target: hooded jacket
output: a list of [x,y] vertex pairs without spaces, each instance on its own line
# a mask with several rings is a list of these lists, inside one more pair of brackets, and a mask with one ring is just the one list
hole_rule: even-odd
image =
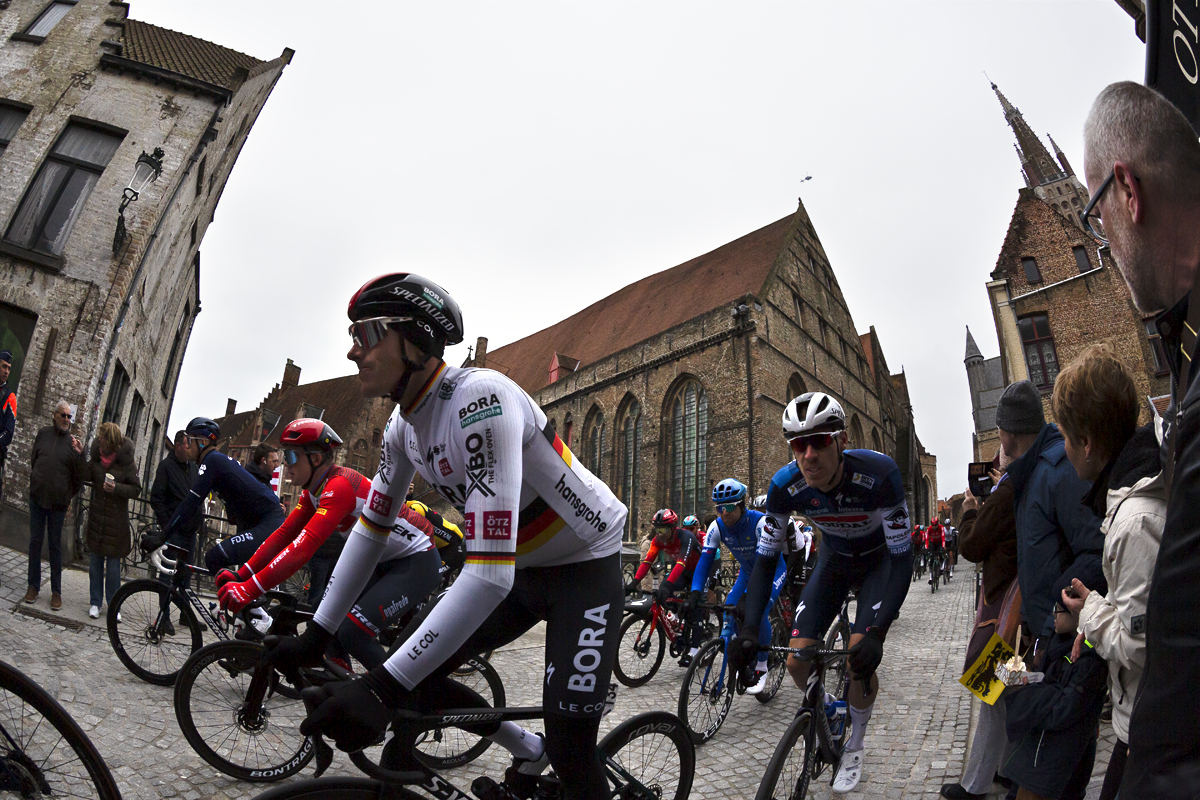
[[[138,497],[141,487],[135,460],[132,441],[127,438],[117,452],[114,461],[106,468],[102,462],[99,441],[93,441],[90,456],[88,482],[92,484],[91,501],[87,524],[86,542],[89,552],[107,557],[124,557],[131,552],[131,540],[128,510],[128,500]],[[103,487],[106,474],[113,474],[115,485],[113,492],[106,492]]]
[[1053,585],[1073,559],[1083,554],[1101,555],[1103,547],[1100,519],[1081,502],[1091,484],[1080,479],[1066,456],[1063,438],[1055,425],[1046,423],[1028,451],[1010,464],[1007,473],[1013,484],[1015,499],[1015,520],[1018,548],[1018,578],[1022,596],[1022,618],[1028,630],[1036,636],[1050,636],[1053,632],[1052,610],[1055,601]]
[[[197,477],[198,467],[194,462],[180,459],[171,451],[159,464],[151,490],[150,501],[159,529],[165,528],[178,506],[186,497]],[[190,535],[199,529],[202,518],[198,516],[189,524],[183,526],[183,533]]]

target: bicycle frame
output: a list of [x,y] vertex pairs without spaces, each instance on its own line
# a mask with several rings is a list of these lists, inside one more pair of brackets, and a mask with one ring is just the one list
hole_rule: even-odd
[[[849,656],[850,650],[826,650],[817,645],[803,648],[769,648],[777,652],[785,652],[789,655],[809,661],[811,665],[807,683],[802,702],[796,713],[807,710],[811,713],[823,759],[829,763],[836,763],[841,756],[840,750],[833,741],[824,705],[826,691],[824,681],[824,671],[832,662]],[[847,680],[838,700],[847,701],[851,681]]]
[[[172,597],[186,599],[190,605],[199,615],[200,620],[209,627],[219,639],[226,640],[230,638],[227,632],[229,623],[216,617],[205,607],[196,593],[187,583],[191,575],[210,576],[207,568],[185,563],[178,563],[170,585],[170,590],[160,603],[159,618],[154,621],[154,629],[158,631],[164,617],[170,614],[170,602]],[[167,545],[168,549],[178,556],[184,555],[187,551],[174,545]]]

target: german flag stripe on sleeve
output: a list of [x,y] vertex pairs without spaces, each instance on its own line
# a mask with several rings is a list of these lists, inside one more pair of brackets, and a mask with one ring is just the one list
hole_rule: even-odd
[[363,526],[371,533],[381,538],[387,539],[390,535],[390,529],[372,522],[363,514],[359,519]]
[[496,565],[500,566],[515,565],[515,553],[487,552],[473,552],[466,555],[466,564],[489,565]]

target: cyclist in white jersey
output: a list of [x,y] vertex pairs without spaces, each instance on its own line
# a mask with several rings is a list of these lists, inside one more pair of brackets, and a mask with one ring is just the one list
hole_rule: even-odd
[[[360,518],[349,537],[310,629],[334,632],[377,564],[410,482],[417,472],[464,514],[465,566],[450,590],[386,663],[361,679],[328,686],[326,700],[301,726],[304,733],[322,732],[347,751],[374,742],[389,720],[388,707],[426,709],[483,705],[482,699],[445,677],[468,658],[513,641],[540,620],[547,622],[543,682],[545,744],[512,722],[475,728],[507,748],[517,757],[505,782],[517,795],[527,790],[528,774],[552,763],[568,798],[606,799],[608,786],[594,748],[615,655],[623,600],[620,549],[627,511],[605,484],[584,468],[556,434],[538,405],[513,381],[492,370],[455,368],[442,361],[444,346],[462,342],[462,319],[456,303],[441,287],[415,274],[397,273],[370,280],[351,299],[348,311],[354,343],[348,355],[358,366],[364,396],[389,396],[398,403],[385,429],[379,469]],[[304,636],[272,644],[271,659],[285,669],[320,659],[322,635]]]

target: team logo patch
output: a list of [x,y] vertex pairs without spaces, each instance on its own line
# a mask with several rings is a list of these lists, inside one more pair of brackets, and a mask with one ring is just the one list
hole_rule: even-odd
[[482,535],[483,540],[510,540],[512,533],[512,511],[484,512],[484,525]]
[[885,518],[889,528],[895,530],[908,530],[908,516],[903,508],[898,508]]
[[501,404],[496,394],[493,394],[489,397],[481,397],[459,410],[460,427],[465,428],[479,421],[503,414]]
[[464,539],[469,540],[475,539],[475,512],[469,512],[464,514],[464,523],[463,527]]
[[386,516],[390,514],[392,503],[392,498],[385,494],[378,492],[373,489],[368,502],[368,509],[381,516]]
[[875,484],[875,478],[865,474],[855,472],[852,478],[852,483],[868,489],[872,489]]
[[443,381],[440,386],[437,395],[439,399],[446,400],[451,399],[456,387],[456,383],[449,381]]
[[787,490],[790,496],[794,496],[808,487],[805,480],[800,480],[789,486]]
[[820,500],[817,498],[813,498],[811,501],[811,506],[816,507],[820,505]]
[[453,470],[447,458],[442,458],[438,463],[439,470],[442,476],[445,477],[452,475]]

